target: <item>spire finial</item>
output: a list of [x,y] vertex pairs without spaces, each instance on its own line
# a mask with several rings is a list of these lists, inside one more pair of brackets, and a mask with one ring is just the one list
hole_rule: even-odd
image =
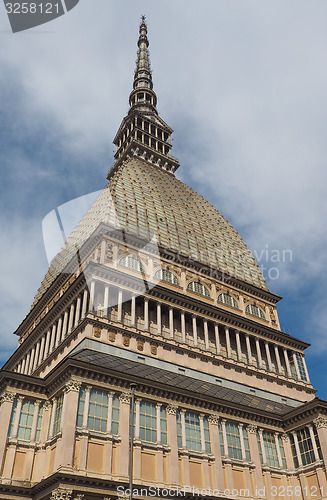
[[140,157],[154,166],[162,168],[170,173],[174,173],[179,166],[178,161],[172,157],[171,152],[172,145],[171,140],[172,129],[159,117],[156,107],[157,103],[157,97],[153,89],[152,75],[150,67],[149,46],[147,31],[146,17],[143,14],[139,28],[138,49],[135,73],[134,76],[133,89],[129,97],[130,109],[127,116],[123,119],[122,123],[114,139],[114,143],[116,146],[115,160],[117,165],[122,163],[125,159],[131,155]]

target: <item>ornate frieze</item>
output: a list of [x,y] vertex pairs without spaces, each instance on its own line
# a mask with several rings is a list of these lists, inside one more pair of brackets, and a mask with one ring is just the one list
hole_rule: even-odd
[[316,425],[315,426],[317,429],[322,428],[326,428],[327,426],[327,417],[321,416],[317,418],[312,422]]
[[72,490],[71,490],[59,488],[55,490],[54,490],[51,495],[50,500],[71,500],[72,498]]
[[211,424],[218,425],[219,421],[219,416],[217,415],[210,415],[208,419],[209,423]]
[[166,409],[168,414],[172,415],[176,415],[178,408],[178,406],[174,404],[169,404]]
[[251,434],[256,434],[257,430],[257,425],[253,424],[249,424],[247,427],[248,432]]
[[79,392],[80,388],[82,384],[80,381],[75,380],[71,379],[66,385],[65,388],[65,392],[67,393],[71,391],[74,391]]

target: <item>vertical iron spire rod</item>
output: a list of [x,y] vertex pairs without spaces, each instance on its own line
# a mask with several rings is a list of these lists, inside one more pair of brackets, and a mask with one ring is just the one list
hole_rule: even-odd
[[133,500],[133,464],[134,436],[134,417],[135,395],[135,390],[137,386],[137,384],[133,383],[130,384],[131,394],[131,404],[130,427],[130,450],[129,473],[129,480],[130,500]]

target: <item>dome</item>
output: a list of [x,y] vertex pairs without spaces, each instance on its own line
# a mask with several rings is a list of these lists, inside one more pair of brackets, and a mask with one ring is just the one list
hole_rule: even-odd
[[101,223],[116,224],[128,234],[150,241],[154,236],[159,248],[174,254],[182,260],[188,259],[209,267],[213,274],[217,271],[264,290],[268,289],[260,269],[251,253],[240,236],[224,217],[203,197],[169,173],[138,157],[133,157],[111,172],[109,184],[101,193],[68,239],[64,248],[54,260],[37,293],[33,305],[38,301],[76,251],[76,245],[80,248]]

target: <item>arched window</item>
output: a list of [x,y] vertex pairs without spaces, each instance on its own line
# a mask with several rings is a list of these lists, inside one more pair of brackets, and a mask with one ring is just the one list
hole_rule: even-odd
[[170,283],[174,285],[179,285],[178,280],[174,273],[167,269],[160,269],[156,271],[154,277],[157,279]]
[[144,269],[142,264],[135,256],[129,255],[120,259],[119,264],[120,266],[125,267],[132,270],[144,273]]
[[247,313],[260,318],[261,319],[265,319],[265,316],[262,310],[257,306],[253,304],[248,304],[246,307],[246,313]]
[[187,290],[191,291],[198,294],[206,297],[210,297],[209,291],[207,289],[204,285],[198,282],[190,282],[187,287]]
[[230,295],[226,293],[221,293],[218,297],[218,302],[229,306],[234,308],[238,309],[238,306],[236,300]]

